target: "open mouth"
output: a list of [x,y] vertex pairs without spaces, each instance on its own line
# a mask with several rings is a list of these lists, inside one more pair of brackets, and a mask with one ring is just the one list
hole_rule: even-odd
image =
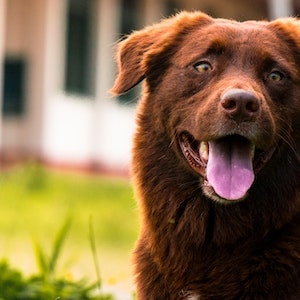
[[205,179],[206,186],[212,187],[214,192],[219,198],[227,200],[239,200],[243,199],[254,182],[255,176],[264,166],[270,160],[275,150],[275,146],[266,151],[261,150],[256,147],[245,137],[238,135],[225,136],[212,141],[198,141],[190,134],[184,131],[179,138],[179,142],[183,153],[186,159],[192,168]]

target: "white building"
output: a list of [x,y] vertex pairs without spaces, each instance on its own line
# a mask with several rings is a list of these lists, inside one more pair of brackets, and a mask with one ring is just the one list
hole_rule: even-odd
[[[2,107],[2,113],[0,117],[0,152],[2,161],[9,161],[24,158],[31,158],[57,165],[79,167],[112,168],[116,170],[127,170],[130,154],[130,142],[134,127],[134,104],[129,105],[111,97],[107,92],[112,86],[115,75],[115,66],[113,60],[113,46],[122,34],[154,22],[167,15],[174,12],[174,8],[201,9],[217,16],[239,18],[265,18],[268,10],[267,1],[255,0],[242,1],[236,0],[219,1],[215,0],[164,0],[44,0],[0,0],[0,58],[2,63],[0,71],[0,91]],[[275,16],[281,12],[285,15],[293,11],[292,0],[269,0],[269,15]],[[276,10],[280,5],[284,7]]]

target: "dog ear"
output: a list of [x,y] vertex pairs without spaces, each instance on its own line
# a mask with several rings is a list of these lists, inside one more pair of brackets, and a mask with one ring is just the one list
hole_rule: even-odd
[[[300,19],[296,18],[283,18],[270,22],[269,25],[274,31],[275,29],[275,33],[280,34],[281,38],[286,41],[291,49],[294,49],[295,57],[295,61],[299,70],[300,66]],[[300,138],[300,122],[298,117],[295,125],[294,132],[296,133],[297,137],[294,148],[298,159],[300,162],[300,142],[299,144]],[[300,102],[296,102],[295,111],[300,112]]]
[[116,95],[124,93],[128,91],[144,79],[145,79],[146,67],[144,63],[144,59],[151,50],[155,50],[155,48],[162,49],[173,41],[176,36],[185,31],[186,28],[198,26],[206,22],[202,21],[211,21],[212,18],[203,13],[197,12],[192,13],[182,12],[175,16],[164,20],[158,23],[135,32],[129,35],[128,38],[118,44],[117,49],[117,59],[116,57],[119,72],[117,78],[113,87],[110,91],[111,93]]
[[290,46],[296,46],[299,50],[300,48],[300,19],[296,18],[282,18],[273,21],[268,24],[269,28],[271,28],[275,33],[280,34],[283,39],[284,40],[288,41]]
[[144,79],[145,75],[145,71],[142,63],[144,55],[148,52],[151,47],[160,40],[167,34],[167,27],[158,24],[133,33],[125,40],[119,43],[117,47],[117,62],[119,71],[118,76],[113,87],[110,91],[114,94],[121,94],[126,92],[132,88]]

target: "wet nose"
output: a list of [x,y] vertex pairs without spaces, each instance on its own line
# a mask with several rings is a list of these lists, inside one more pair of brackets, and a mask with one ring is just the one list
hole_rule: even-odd
[[229,89],[222,95],[221,100],[221,107],[223,110],[230,118],[241,121],[248,121],[256,117],[260,109],[260,103],[259,99],[255,95],[255,94],[250,91],[245,90],[241,89]]

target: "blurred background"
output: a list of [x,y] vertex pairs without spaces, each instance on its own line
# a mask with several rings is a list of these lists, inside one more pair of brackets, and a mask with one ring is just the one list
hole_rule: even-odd
[[107,91],[112,87],[116,72],[113,47],[118,40],[127,34],[182,10],[201,10],[215,17],[230,18],[239,20],[254,19],[273,19],[279,17],[299,15],[300,11],[300,0],[105,0],[0,0],[0,101],[2,109],[0,116],[0,161],[2,171],[0,175],[0,257],[8,258],[12,264],[28,273],[36,272],[35,256],[32,243],[38,240],[50,252],[55,234],[68,218],[72,219],[69,236],[66,240],[66,258],[62,259],[61,274],[68,274],[69,278],[82,277],[95,278],[95,268],[89,244],[89,225],[92,221],[95,231],[95,239],[104,286],[109,287],[123,300],[134,290],[130,273],[130,253],[138,232],[138,221],[135,202],[129,178],[131,140],[134,129],[134,115],[139,89],[114,99]]

